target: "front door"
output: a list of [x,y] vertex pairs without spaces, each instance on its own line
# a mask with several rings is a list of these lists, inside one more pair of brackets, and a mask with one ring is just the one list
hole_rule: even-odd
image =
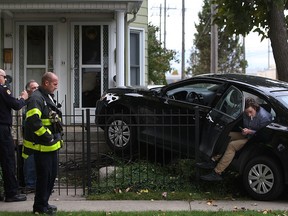
[[17,89],[22,91],[25,87],[26,83],[32,79],[36,81],[40,84],[42,75],[47,71],[54,71],[53,63],[54,51],[53,46],[54,30],[54,26],[50,24],[35,24],[17,24],[17,33],[16,48],[17,46],[16,59],[17,63],[15,76],[20,76],[16,78],[18,78],[19,82],[19,89]]
[[244,106],[244,99],[242,92],[238,89],[232,86],[226,92],[218,102],[215,107],[208,113],[204,122],[201,141],[199,150],[203,153],[208,157],[219,154],[223,154],[227,146],[229,137],[228,136],[230,131],[238,121],[237,121],[243,112]]
[[108,88],[108,62],[109,58],[108,51],[108,25],[86,24],[76,24],[76,23],[71,26],[73,31],[72,38],[72,72],[73,76],[72,83],[72,96],[73,106],[77,112],[88,108],[95,109],[96,102],[101,96],[102,92]]

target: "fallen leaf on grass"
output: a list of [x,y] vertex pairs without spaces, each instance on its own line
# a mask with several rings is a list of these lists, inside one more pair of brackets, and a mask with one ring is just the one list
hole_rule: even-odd
[[117,188],[113,190],[115,191],[113,192],[118,193],[122,193],[122,190],[119,188]]
[[215,204],[214,205],[213,200],[209,200],[205,203],[210,206],[210,205],[213,206],[219,206]]
[[140,193],[148,193],[149,192],[148,189],[144,189],[140,190]]
[[129,192],[131,189],[131,187],[127,187],[129,188],[126,188],[125,192]]
[[162,194],[162,198],[167,199],[167,192],[163,192]]

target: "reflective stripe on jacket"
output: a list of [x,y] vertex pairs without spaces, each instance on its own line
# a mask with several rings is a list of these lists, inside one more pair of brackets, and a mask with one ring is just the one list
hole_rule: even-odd
[[[34,153],[32,152],[34,151],[47,152],[55,151],[62,147],[62,145],[63,141],[61,140],[56,141],[53,145],[49,146],[39,144],[35,144],[26,140],[24,140],[23,143],[23,148],[22,157],[26,159],[30,155]],[[28,151],[30,150],[34,150],[32,151]]]

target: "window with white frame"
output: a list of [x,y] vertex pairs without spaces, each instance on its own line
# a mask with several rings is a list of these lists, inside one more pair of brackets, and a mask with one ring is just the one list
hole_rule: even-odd
[[144,72],[143,67],[143,60],[144,54],[143,45],[144,43],[143,30],[131,29],[130,32],[130,85],[141,85],[143,81],[142,77]]

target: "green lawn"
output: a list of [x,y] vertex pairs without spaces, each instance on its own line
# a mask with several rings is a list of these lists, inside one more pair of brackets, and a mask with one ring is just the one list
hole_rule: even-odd
[[[157,166],[153,164],[141,163],[136,163],[123,166],[120,170],[105,181],[100,183],[94,182],[90,194],[86,199],[93,200],[181,200],[189,201],[194,200],[231,200],[236,199],[241,200],[250,199],[243,190],[241,181],[241,177],[234,173],[228,173],[223,181],[213,183],[199,182],[194,178],[195,174],[191,161],[183,160],[173,166],[167,167]],[[127,215],[136,216],[184,216],[188,215],[207,216],[256,216],[260,215],[279,216],[287,216],[288,212],[284,211],[257,211],[236,210],[234,211],[220,211],[216,212],[210,211],[205,212],[197,211],[186,211],[168,212],[158,211],[136,212],[88,212],[84,211],[78,212],[58,212],[56,216],[98,216],[102,215],[121,216]],[[32,212],[1,212],[0,208],[0,216],[16,216],[20,215],[27,216],[33,215]],[[168,195],[163,197],[163,191]],[[138,178],[134,179],[135,175]]]

